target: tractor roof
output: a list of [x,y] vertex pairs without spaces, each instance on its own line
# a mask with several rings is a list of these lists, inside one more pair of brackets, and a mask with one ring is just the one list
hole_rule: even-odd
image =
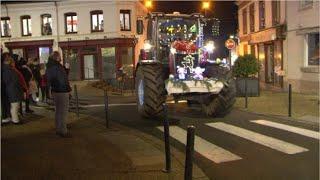
[[199,13],[185,14],[181,14],[178,12],[174,12],[171,14],[166,14],[162,12],[152,12],[148,14],[150,15],[148,16],[155,17],[168,17],[172,18],[174,17],[189,18],[204,18],[202,17],[204,16]]

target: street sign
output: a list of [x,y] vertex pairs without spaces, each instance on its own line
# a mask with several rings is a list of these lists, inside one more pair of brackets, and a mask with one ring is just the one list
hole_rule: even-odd
[[234,48],[235,48],[236,44],[234,40],[232,39],[228,39],[227,41],[226,39],[225,46],[226,48],[230,50]]

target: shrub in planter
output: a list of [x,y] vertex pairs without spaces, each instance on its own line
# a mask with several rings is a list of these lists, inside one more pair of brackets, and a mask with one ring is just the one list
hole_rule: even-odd
[[236,83],[237,95],[240,96],[245,96],[245,84],[247,81],[247,95],[250,96],[258,96],[259,94],[259,81],[256,77],[260,69],[260,65],[257,59],[252,55],[248,54],[249,55],[239,56],[235,63],[233,67],[233,74],[236,78]]

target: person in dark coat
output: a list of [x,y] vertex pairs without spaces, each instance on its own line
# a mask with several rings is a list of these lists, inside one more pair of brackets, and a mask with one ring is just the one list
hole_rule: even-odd
[[71,90],[68,79],[67,74],[64,68],[61,64],[61,57],[59,53],[60,52],[54,51],[52,55],[49,58],[47,65],[46,75],[47,77],[47,82],[51,89],[54,100],[55,106],[55,116],[56,134],[60,136],[61,137],[71,137],[71,136],[68,132],[66,125],[66,120],[68,112],[69,106],[69,94]]
[[[30,87],[30,82],[32,79],[33,75],[31,70],[27,65],[27,61],[25,61],[22,57],[19,62],[21,67],[20,70],[20,71],[23,75],[26,83],[28,87],[29,90]],[[31,95],[30,94],[26,97],[25,102],[25,112],[28,113],[33,113],[34,111],[30,109],[30,98],[33,98],[29,96]]]
[[4,77],[5,77],[3,73],[4,73],[4,63],[6,59],[10,57],[10,54],[6,52],[1,55],[1,117],[2,123],[10,122],[11,121],[10,108],[10,102],[9,102],[7,94],[5,88],[6,90],[6,84],[4,82]]
[[14,64],[13,58],[9,57],[4,60],[3,67],[3,81],[5,85],[5,89],[8,99],[10,103],[10,107],[11,121],[15,124],[20,124],[20,122],[18,114],[19,103],[23,100],[24,96],[23,89],[20,84],[19,81],[19,76],[14,70],[11,66],[11,64]]

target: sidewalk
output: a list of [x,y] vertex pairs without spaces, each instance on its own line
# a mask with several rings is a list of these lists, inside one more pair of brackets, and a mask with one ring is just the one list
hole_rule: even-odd
[[[288,93],[281,92],[265,91],[261,91],[260,96],[258,97],[248,97],[248,107],[249,108],[245,109],[245,97],[238,97],[236,102],[235,107],[242,110],[259,114],[275,116],[286,118],[288,118]],[[311,95],[296,93],[292,93],[292,119],[296,119],[301,121],[305,121],[315,123],[319,123],[319,95]]]
[[[35,114],[26,116],[25,124],[21,125],[16,125],[10,124],[2,126],[1,130],[1,149],[2,165],[1,167],[2,179],[74,179],[131,179],[183,179],[184,173],[184,154],[178,151],[172,147],[172,173],[166,174],[161,171],[164,167],[164,145],[162,141],[152,136],[112,123],[110,129],[105,129],[103,120],[83,115],[78,119],[74,113],[69,113],[69,118],[68,123],[71,127],[72,138],[60,138],[55,135],[53,113],[41,107],[34,107]],[[208,179],[201,170],[194,163],[194,179]]]

